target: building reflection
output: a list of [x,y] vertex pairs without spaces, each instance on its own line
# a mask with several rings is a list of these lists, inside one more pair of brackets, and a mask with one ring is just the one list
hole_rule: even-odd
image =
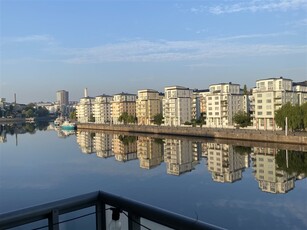
[[295,180],[296,178],[295,173],[288,173],[278,167],[276,160],[277,155],[279,150],[275,148],[266,148],[254,147],[254,154],[252,155],[253,163],[254,175],[258,183],[260,189],[265,192],[274,193],[286,193],[294,188],[295,184]]
[[95,135],[96,134],[91,132],[85,131],[78,131],[76,136],[77,140],[77,144],[78,143],[82,153],[89,154],[96,152],[93,144],[93,138]]
[[4,125],[0,125],[0,143],[4,143],[7,142],[6,131],[4,127]]
[[150,137],[138,137],[137,144],[137,156],[140,162],[140,167],[146,169],[151,169],[159,165],[163,162],[163,140],[161,139],[154,139]]
[[[114,157],[117,161],[124,162],[139,159],[140,168],[148,169],[152,169],[159,166],[164,161],[167,168],[167,173],[178,176],[191,171],[200,163],[201,158],[206,158],[206,162],[208,170],[212,177],[213,181],[223,183],[233,183],[242,179],[244,170],[250,166],[251,161],[254,176],[259,186],[262,191],[276,194],[281,193],[286,193],[295,187],[295,181],[306,178],[307,172],[307,156],[306,152],[280,150],[276,148],[252,147],[237,146],[228,144],[211,142],[193,142],[192,139],[159,139],[146,136],[129,136],[122,134],[112,134],[97,132],[77,131],[77,141],[82,152],[88,154],[95,152],[98,157],[105,158]],[[5,130],[1,129],[1,140],[5,140]]]
[[133,136],[129,136],[123,135],[115,134],[113,135],[112,144],[112,150],[114,154],[116,160],[119,161],[124,162],[137,159],[137,144],[136,140],[137,138]]
[[207,158],[208,169],[212,175],[212,179],[217,182],[228,183],[232,183],[242,179],[242,175],[245,168],[248,168],[249,165],[248,154],[240,153],[236,152],[234,146],[226,144],[211,143],[207,143],[206,149],[208,153],[204,155],[208,157]]
[[112,151],[112,141],[113,137],[111,134],[101,133],[95,133],[94,139],[93,142],[94,148],[98,157],[107,158],[114,156],[113,152]]
[[165,139],[164,144],[164,160],[167,166],[167,173],[169,174],[176,175],[180,175],[183,173],[188,172],[194,169],[195,165],[198,164],[198,159],[194,159],[193,156],[192,145],[192,141],[187,140],[169,139]]

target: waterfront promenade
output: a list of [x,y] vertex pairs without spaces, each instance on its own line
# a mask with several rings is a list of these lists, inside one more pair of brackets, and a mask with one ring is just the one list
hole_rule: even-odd
[[284,131],[271,131],[259,130],[237,129],[216,128],[198,127],[186,127],[178,126],[174,127],[166,126],[155,126],[133,125],[111,125],[107,124],[85,123],[80,123],[76,126],[78,130],[101,130],[117,132],[145,133],[148,134],[174,135],[187,136],[210,138],[223,139],[240,140],[251,141],[268,142],[279,143],[292,144],[307,145],[307,132],[290,132],[286,136]]

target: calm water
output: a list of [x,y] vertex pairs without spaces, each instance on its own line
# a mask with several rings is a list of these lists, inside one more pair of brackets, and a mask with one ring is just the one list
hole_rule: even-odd
[[124,134],[85,132],[78,132],[72,135],[61,133],[49,127],[40,126],[35,128],[29,125],[16,127],[1,126],[0,149],[0,212],[5,212],[94,191],[101,190],[137,200],[229,229],[307,229],[307,152],[299,152],[299,146],[280,147],[259,143],[252,147],[250,143],[237,143],[187,138],[138,136],[128,136]]

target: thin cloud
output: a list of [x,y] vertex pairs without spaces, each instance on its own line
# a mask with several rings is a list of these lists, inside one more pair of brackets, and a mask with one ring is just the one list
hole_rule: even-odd
[[190,9],[190,12],[195,13],[199,13],[208,12],[217,15],[234,13],[245,12],[255,12],[270,11],[268,12],[275,11],[283,11],[285,12],[291,10],[307,10],[307,0],[270,0],[266,1],[260,0],[255,0],[253,1],[244,1],[237,3],[231,4],[227,4],[227,2],[224,2],[223,5],[217,5],[210,7],[204,6],[194,7]]
[[234,40],[243,39],[247,39],[260,38],[275,37],[287,35],[295,35],[295,33],[285,32],[281,32],[283,33],[273,33],[257,34],[246,34],[233,36],[221,38],[217,39],[220,41]]
[[3,43],[23,43],[28,42],[26,43],[37,42],[43,42],[48,44],[52,44],[55,43],[55,39],[52,36],[48,35],[26,35],[28,36],[13,37],[9,37],[3,38]]
[[75,63],[79,64],[84,63],[122,62],[154,62],[177,61],[187,61],[191,60],[196,61],[201,61],[214,58],[235,57],[264,56],[283,55],[305,53],[307,49],[307,45],[283,45],[261,44],[236,44],[224,42],[188,41],[150,41],[140,40],[142,41],[126,42],[127,43],[112,44],[96,47],[80,49],[66,49],[61,52],[69,57],[63,61],[70,63]]

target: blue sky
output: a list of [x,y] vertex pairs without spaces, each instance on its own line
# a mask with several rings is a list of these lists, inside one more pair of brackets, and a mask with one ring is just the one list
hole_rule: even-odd
[[0,96],[12,101],[15,92],[19,102],[26,103],[40,101],[55,101],[56,90],[64,89],[70,91],[70,100],[79,100],[83,95],[83,89],[87,86],[90,96],[123,92],[135,93],[140,89],[150,88],[163,91],[165,86],[180,85],[192,88],[205,89],[211,84],[223,82],[232,82],[254,88],[256,79],[283,76],[298,81],[307,80],[307,0],[244,0],[240,1],[230,0],[191,1],[185,0],[142,0],[137,1],[97,0],[0,0],[0,77]]

